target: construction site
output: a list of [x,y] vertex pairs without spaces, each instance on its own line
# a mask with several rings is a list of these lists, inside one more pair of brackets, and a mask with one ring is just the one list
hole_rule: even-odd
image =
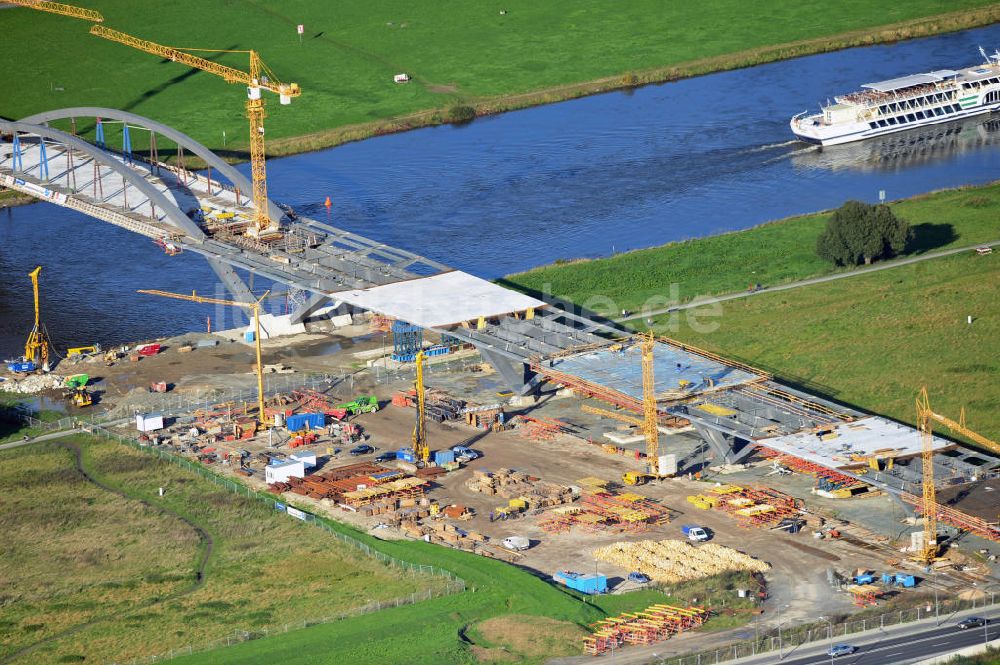
[[[90,339],[71,349],[53,349],[45,325],[43,268],[30,272],[35,312],[25,312],[25,354],[7,362],[0,390],[32,397],[26,411],[57,410],[83,429],[104,430],[199,464],[277,498],[292,517],[303,511],[346,522],[379,538],[420,540],[509,562],[582,594],[624,592],[736,571],[746,574],[746,589],[759,611],[781,606],[787,619],[851,612],[915,590],[965,591],[989,583],[1000,547],[1000,500],[995,498],[1000,445],[967,427],[964,413],[950,417],[933,411],[933,392],[913,385],[915,428],[827,400],[781,383],[764,371],[668,338],[630,332],[606,321],[513,291],[412,254],[283,210],[266,198],[262,90],[279,96],[283,105],[307,91],[279,81],[251,50],[248,73],[103,27],[92,14],[75,16],[94,22],[91,34],[248,86],[252,181],[220,166],[199,174],[161,162],[153,140],[148,158],[99,138],[96,145],[48,127],[48,120],[115,115],[112,109],[71,109],[19,122],[0,122],[0,183],[151,237],[168,254],[192,251],[207,257],[232,299],[143,289],[149,296],[199,303],[244,313],[247,325],[107,348]],[[634,617],[611,618],[594,627],[580,651],[595,655],[629,644],[650,644],[702,625],[714,607],[652,605],[638,630]],[[294,312],[278,315],[269,308],[281,288],[296,295]],[[265,293],[247,287],[237,270],[266,278],[276,289]]]

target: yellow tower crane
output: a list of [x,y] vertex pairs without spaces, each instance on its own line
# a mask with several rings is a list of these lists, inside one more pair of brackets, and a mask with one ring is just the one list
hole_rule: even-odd
[[269,427],[272,423],[265,412],[263,371],[261,345],[260,313],[261,303],[267,296],[269,292],[265,292],[256,302],[238,302],[215,298],[200,296],[193,292],[189,295],[156,290],[139,290],[140,293],[165,297],[205,304],[213,304],[250,309],[253,313],[253,322],[255,330],[256,374],[258,389],[258,421],[261,427]]
[[623,475],[623,482],[630,485],[641,484],[650,479],[658,479],[662,477],[659,465],[659,425],[655,394],[655,386],[653,368],[653,356],[655,345],[655,336],[650,332],[641,336],[641,342],[643,386],[643,418],[638,418],[586,405],[580,408],[585,412],[611,418],[640,427],[644,434],[648,464],[648,474],[640,474],[629,472]]
[[[245,85],[247,89],[246,111],[250,126],[250,148],[254,211],[254,222],[247,230],[247,234],[255,238],[264,239],[277,237],[280,233],[276,220],[271,220],[268,213],[264,137],[265,106],[261,91],[268,91],[279,95],[280,104],[291,104],[291,99],[300,95],[302,91],[297,83],[281,83],[263,62],[255,50],[239,50],[233,51],[206,49],[182,49],[165,46],[99,25],[93,25],[90,30],[91,34],[113,41],[219,76],[227,82]],[[249,55],[249,73],[192,54],[187,51],[245,53]]]
[[422,350],[416,354],[415,364],[416,374],[415,381],[416,403],[416,421],[412,437],[412,445],[415,457],[419,461],[425,464],[430,460],[430,452],[426,437],[425,426],[426,422],[425,409],[425,388],[423,380],[424,354]]
[[922,455],[923,463],[923,501],[922,510],[924,518],[924,548],[921,559],[929,564],[937,556],[938,550],[936,540],[936,491],[934,481],[932,444],[933,440],[933,431],[932,420],[942,424],[951,431],[962,435],[994,453],[1000,453],[1000,444],[972,430],[967,427],[964,406],[960,412],[959,421],[955,421],[948,417],[934,412],[930,405],[927,387],[922,387],[916,399],[917,420],[923,443]]
[[104,21],[104,17],[101,13],[94,10],[82,8],[66,4],[41,0],[5,0],[5,3],[38,10],[82,19],[99,23]]
[[34,364],[36,368],[40,368],[44,371],[49,371],[49,340],[40,319],[39,276],[42,266],[37,266],[29,275],[32,281],[34,302],[34,324],[26,342],[24,358],[26,362]]
[[938,553],[937,538],[937,510],[933,463],[933,429],[931,423],[932,413],[926,388],[922,388],[920,393],[916,399],[917,422],[922,440],[922,509],[924,525],[923,549],[920,553],[920,559],[929,565],[936,559]]

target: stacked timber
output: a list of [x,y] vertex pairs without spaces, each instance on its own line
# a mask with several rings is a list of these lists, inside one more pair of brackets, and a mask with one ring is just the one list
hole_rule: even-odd
[[626,570],[641,572],[655,581],[667,583],[675,583],[707,577],[725,572],[742,571],[761,573],[771,568],[768,564],[736,550],[711,543],[694,546],[687,542],[678,540],[619,542],[594,550],[595,558],[618,566]]

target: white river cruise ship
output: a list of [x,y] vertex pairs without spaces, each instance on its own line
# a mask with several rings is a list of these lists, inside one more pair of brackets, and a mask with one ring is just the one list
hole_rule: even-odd
[[1000,109],[1000,52],[988,58],[983,51],[985,64],[958,70],[939,70],[863,85],[861,91],[836,97],[833,103],[822,107],[822,114],[808,115],[804,112],[792,118],[790,125],[794,134],[805,141],[825,145],[836,145],[990,112]]

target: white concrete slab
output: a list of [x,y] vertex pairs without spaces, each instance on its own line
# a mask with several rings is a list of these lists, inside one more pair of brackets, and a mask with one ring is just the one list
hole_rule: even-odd
[[[919,432],[914,428],[878,417],[867,417],[851,423],[845,423],[834,428],[837,437],[823,440],[814,433],[806,432],[757,440],[760,444],[783,453],[835,469],[860,464],[851,460],[851,455],[890,457],[907,457],[922,453],[922,438]],[[934,436],[932,447],[935,451],[954,446],[952,442]]]
[[452,271],[426,277],[359,290],[336,292],[335,297],[353,305],[426,328],[451,325],[466,321],[474,321],[481,317],[491,317],[543,307],[544,302],[502,287],[462,271]]

